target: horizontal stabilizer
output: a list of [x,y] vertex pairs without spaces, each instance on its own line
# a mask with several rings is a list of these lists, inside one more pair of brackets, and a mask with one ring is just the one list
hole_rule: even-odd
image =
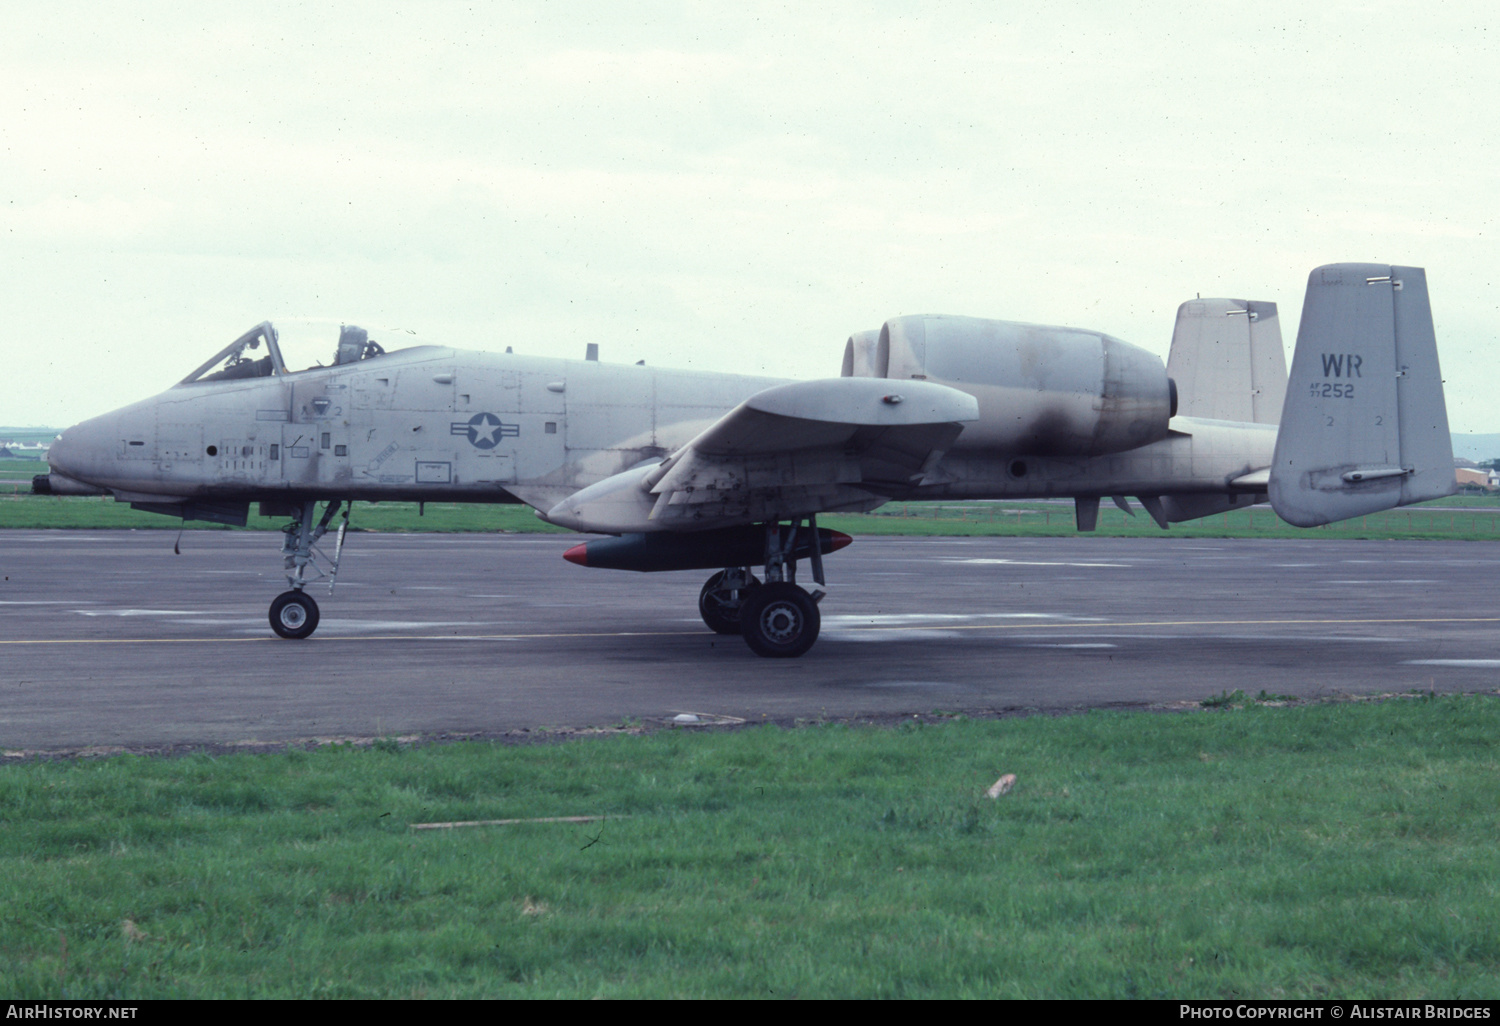
[[1211,493],[1189,493],[1164,495],[1161,500],[1168,522],[1175,523],[1189,521],[1229,512],[1248,509],[1256,504],[1266,502],[1265,492],[1236,492],[1227,494]]
[[1368,264],[1335,264],[1315,269],[1310,276],[1269,482],[1271,503],[1280,517],[1297,526],[1310,527],[1450,494],[1455,488],[1450,437],[1425,275],[1421,268]]

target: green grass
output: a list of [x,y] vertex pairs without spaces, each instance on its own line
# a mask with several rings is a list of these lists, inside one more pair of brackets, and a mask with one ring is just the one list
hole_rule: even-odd
[[[1165,533],[1140,509],[1133,518],[1106,503],[1099,516],[1097,535],[1110,536],[1234,537],[1489,540],[1500,539],[1500,496],[1456,495],[1428,503],[1372,515],[1309,531],[1284,524],[1269,507],[1241,510],[1176,525]],[[1054,537],[1077,535],[1072,503],[1021,501],[997,502],[891,502],[873,514],[821,516],[819,525],[857,535],[999,536]],[[47,471],[45,463],[0,459],[0,528],[178,529],[181,520],[135,510],[110,498],[39,496],[29,494],[32,475]],[[539,520],[527,506],[429,502],[420,516],[417,503],[359,503],[355,507],[351,524],[358,529],[395,532],[563,532]],[[246,529],[279,530],[287,520],[252,515]],[[194,529],[229,529],[202,522],[191,522]]]
[[[1305,538],[1500,540],[1500,497],[1454,496],[1426,503],[1370,515],[1314,529],[1297,528],[1282,521],[1268,506],[1239,510],[1173,525],[1165,532],[1133,502],[1134,517],[1108,505],[1100,510],[1096,535],[1118,537]],[[854,516],[828,515],[819,517],[819,525],[854,534],[1053,537],[1078,535],[1072,504],[1022,501],[951,503],[890,503],[873,513]]]
[[49,465],[43,460],[31,460],[0,458],[0,494],[30,490],[31,480],[34,475],[48,473]]
[[[759,727],[724,733],[677,731],[556,744],[337,747],[273,754],[17,762],[0,768],[0,991],[13,998],[570,996],[981,997],[1495,997],[1500,994],[1500,846],[1496,846],[1500,704],[1487,696],[1273,707],[1227,695],[1220,709],[1184,715],[1098,712],[1054,719],[912,721],[901,727]],[[583,825],[545,824],[414,832],[412,822],[599,814],[630,817]],[[1019,774],[1017,789],[995,802],[981,796],[1002,771]]]
[[[480,532],[571,533],[538,520],[532,508],[513,504],[499,505],[444,503],[427,503],[422,515],[416,503],[355,503],[350,526],[359,530],[394,532]],[[0,495],[0,529],[41,528],[121,529],[177,529],[183,524],[180,519],[135,510],[108,497],[7,496]],[[279,530],[290,521],[287,517],[261,517],[253,505],[246,530]],[[221,530],[242,529],[191,520],[187,525],[196,530]]]

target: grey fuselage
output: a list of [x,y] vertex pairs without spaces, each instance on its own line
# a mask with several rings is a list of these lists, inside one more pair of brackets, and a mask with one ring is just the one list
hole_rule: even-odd
[[[752,394],[782,382],[778,379],[418,346],[354,363],[267,377],[189,383],[67,429],[48,455],[54,471],[132,502],[364,500],[523,502],[545,511],[568,495],[636,465],[674,452]],[[1270,465],[1277,428],[1265,425],[1177,417],[1167,438],[1136,448],[1101,456],[1060,457],[991,448],[977,423],[921,479],[905,490],[871,494],[868,509],[892,498],[928,499],[1197,494],[1249,496],[1264,489],[1231,482]]]

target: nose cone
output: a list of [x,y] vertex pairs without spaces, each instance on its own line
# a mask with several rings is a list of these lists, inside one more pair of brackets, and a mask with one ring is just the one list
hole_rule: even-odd
[[[114,478],[115,452],[118,448],[117,414],[106,414],[73,426],[53,441],[46,453],[46,462],[52,469],[53,492],[89,495],[98,487],[113,483]],[[94,487],[84,490],[69,490],[69,482]]]
[[64,431],[58,438],[54,439],[48,450],[46,458],[51,470],[76,477],[78,447],[73,434],[75,427]]
[[54,440],[48,451],[47,461],[53,471],[78,481],[90,481],[98,476],[100,460],[112,455],[112,449],[109,445],[110,430],[103,417],[82,422],[65,430],[60,437]]
[[67,496],[96,495],[106,494],[106,490],[90,480],[80,469],[92,465],[86,449],[79,444],[75,429],[69,429],[62,436],[54,440],[48,451],[49,474],[33,477],[33,491],[38,494]]

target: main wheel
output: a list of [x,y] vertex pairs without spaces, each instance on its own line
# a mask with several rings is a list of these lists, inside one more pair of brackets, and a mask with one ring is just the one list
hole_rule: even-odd
[[752,575],[746,574],[747,581],[736,588],[725,588],[724,583],[729,571],[719,571],[709,578],[701,590],[698,605],[701,617],[707,626],[716,633],[728,635],[737,635],[741,633],[740,620],[742,606],[750,594],[761,586],[761,582]]
[[740,611],[741,634],[753,652],[764,657],[797,657],[808,651],[817,639],[820,627],[820,615],[817,605],[808,594],[796,585],[784,582],[773,582],[756,589],[745,599]]
[[295,640],[310,637],[319,623],[319,608],[311,597],[300,591],[293,590],[282,593],[270,604],[269,619],[273,631],[282,638]]

